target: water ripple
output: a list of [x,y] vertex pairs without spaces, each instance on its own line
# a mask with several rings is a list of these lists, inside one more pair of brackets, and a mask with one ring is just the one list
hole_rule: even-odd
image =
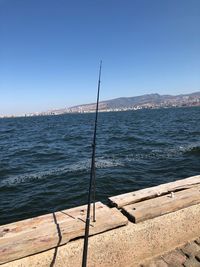
[[[67,208],[86,203],[90,171],[93,129],[94,123],[94,114],[67,115],[9,119],[0,119],[0,215],[0,224],[11,222],[53,211]],[[180,108],[178,109],[143,110],[134,111],[109,113],[100,113],[98,123],[96,156],[97,200],[106,201],[107,197],[187,177],[200,174],[200,108]]]

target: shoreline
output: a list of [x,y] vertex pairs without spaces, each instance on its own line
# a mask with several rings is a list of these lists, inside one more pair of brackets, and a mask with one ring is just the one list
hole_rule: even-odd
[[[0,119],[11,119],[20,118],[45,117],[54,116],[71,115],[95,114],[95,110],[92,111],[84,112],[67,112],[55,114],[38,114],[31,115],[27,114],[23,115],[6,115],[4,116],[0,115]],[[193,105],[191,106],[178,106],[160,107],[143,108],[131,109],[133,108],[128,109],[124,109],[118,110],[120,109],[114,110],[99,110],[99,113],[107,113],[124,112],[130,111],[147,110],[158,110],[173,109],[190,108],[199,108],[200,106],[200,105]]]

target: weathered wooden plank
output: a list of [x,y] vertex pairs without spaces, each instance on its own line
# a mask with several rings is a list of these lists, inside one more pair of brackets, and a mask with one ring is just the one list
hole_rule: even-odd
[[[47,225],[47,223],[54,224],[55,222],[53,215],[53,213],[49,214],[48,214],[28,219],[12,223],[5,225],[0,226],[0,238],[11,237],[21,233],[24,232],[37,229],[43,225]],[[71,218],[76,219],[86,214],[87,205],[82,205],[84,206],[80,206],[65,210],[59,211],[54,213],[56,217],[57,223],[61,223],[63,221],[71,221]],[[101,202],[96,202],[98,203],[95,203],[96,210],[110,210],[107,206],[102,204]],[[91,212],[92,214],[92,209]]]
[[196,185],[200,184],[200,175],[195,176],[191,177],[181,180],[179,180],[172,182],[148,188],[147,188],[133,192],[128,193],[119,195],[117,196],[110,197],[109,200],[111,204],[112,205],[117,207],[120,208],[124,206],[151,198],[152,198],[172,192],[180,190],[188,189],[195,186]]
[[136,223],[144,221],[148,219],[150,219],[172,212],[176,211],[180,209],[185,208],[192,205],[200,203],[200,186],[196,186],[195,188],[192,188],[163,196],[151,199],[125,206],[122,209],[128,216],[130,219]]
[[[34,220],[30,219],[23,221],[10,224],[12,232],[9,235],[9,225],[2,226],[1,229],[8,229],[0,239],[0,264],[4,263],[37,253],[53,248],[66,243],[73,239],[84,235],[85,223],[85,214],[86,206],[79,207],[42,216],[41,215],[37,226],[37,219]],[[126,217],[121,214],[115,207],[111,209],[99,202],[97,203],[96,216],[96,223],[91,220],[90,235],[92,235],[106,231],[121,226],[126,225],[128,221]],[[31,227],[28,229],[29,223]],[[44,220],[46,216],[47,221]]]

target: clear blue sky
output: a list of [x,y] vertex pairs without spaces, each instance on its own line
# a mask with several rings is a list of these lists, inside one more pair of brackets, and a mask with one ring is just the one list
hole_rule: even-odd
[[200,0],[79,0],[0,0],[0,114],[18,114],[26,112],[41,111],[53,108],[61,108],[83,103],[95,102],[99,60],[103,60],[101,100],[123,96],[134,96],[149,93],[171,94],[188,93],[200,90]]

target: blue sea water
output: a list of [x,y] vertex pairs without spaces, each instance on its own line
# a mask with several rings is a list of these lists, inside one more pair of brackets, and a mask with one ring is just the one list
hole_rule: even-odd
[[[43,214],[84,204],[87,202],[87,197],[91,159],[94,122],[94,114],[67,114],[58,116],[29,117],[19,118],[0,119],[0,224],[4,224]],[[194,108],[181,108],[102,113],[99,114],[97,134],[96,163],[96,172],[97,200],[107,203],[108,197],[192,176],[200,174],[200,107]]]

